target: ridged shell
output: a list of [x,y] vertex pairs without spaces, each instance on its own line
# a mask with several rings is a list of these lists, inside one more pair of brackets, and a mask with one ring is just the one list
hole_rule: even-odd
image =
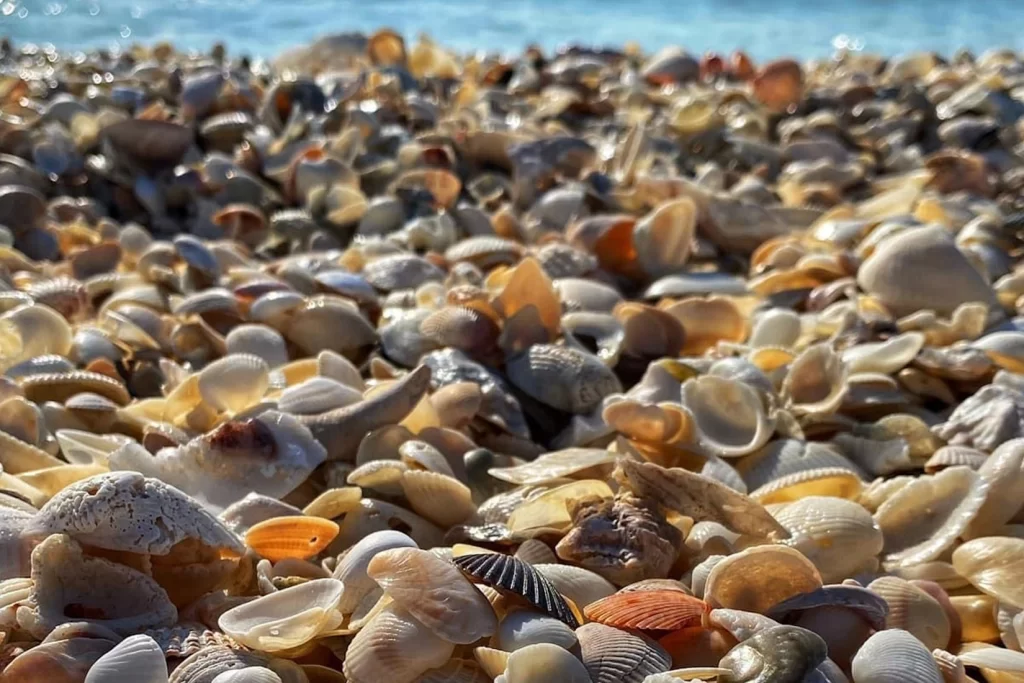
[[371,561],[378,553],[395,548],[418,548],[417,544],[407,535],[398,531],[386,530],[371,533],[362,538],[348,550],[333,572],[332,577],[341,581],[345,587],[338,609],[345,614],[350,614],[367,594],[379,588],[378,584],[368,575],[367,570]]
[[343,590],[342,583],[335,579],[315,579],[256,599],[228,610],[217,621],[221,629],[240,643],[258,650],[269,651],[285,650],[297,647],[307,642],[323,631],[337,627],[342,622],[342,615],[337,609]]
[[506,683],[547,683],[551,681],[562,683],[592,683],[586,668],[576,657],[559,647],[549,644],[535,644],[514,652],[509,657],[504,677]]
[[620,592],[587,605],[584,612],[588,619],[610,626],[622,628],[653,630],[675,630],[698,624],[709,608],[704,601],[676,590],[646,590],[631,592]]
[[402,475],[401,484],[405,496],[414,511],[429,520],[445,528],[464,522],[476,512],[470,489],[455,478],[440,473],[418,470],[409,470]]
[[572,628],[556,618],[527,609],[513,609],[504,616],[499,624],[494,642],[497,647],[504,651],[511,652],[538,643],[549,643],[570,650],[577,644],[577,637]]
[[767,415],[764,405],[756,390],[741,382],[713,375],[706,375],[685,381],[682,388],[682,402],[690,410],[702,445],[717,455],[724,457],[735,457],[751,453],[764,446],[771,437],[775,427],[774,420]]
[[121,406],[128,404],[132,397],[122,382],[100,373],[83,370],[75,370],[70,372],[41,374],[24,377],[18,383],[27,399],[39,404],[49,401],[64,402],[73,395],[83,392],[91,392],[105,397]]
[[263,557],[273,562],[289,558],[307,559],[317,555],[328,546],[338,534],[339,528],[337,524],[327,519],[307,516],[292,516],[290,517],[276,517],[259,523],[249,528],[245,536],[245,544]]
[[925,472],[933,474],[948,467],[964,466],[976,471],[989,459],[989,455],[979,450],[964,446],[950,446],[946,445],[936,450],[924,465]]
[[722,683],[798,683],[813,673],[816,668],[827,659],[827,646],[819,636],[808,630],[792,626],[773,626],[759,631],[737,645],[719,662],[719,666],[730,672],[718,675],[718,680]]
[[590,674],[592,683],[641,683],[647,676],[667,671],[672,665],[672,659],[662,646],[644,636],[597,623],[588,623],[577,629],[576,634],[580,645],[581,659]]
[[316,414],[352,405],[362,400],[362,393],[357,390],[330,378],[316,376],[295,385],[288,387],[283,391],[278,399],[278,409],[284,412],[294,414]]
[[827,444],[790,439],[780,439],[769,442],[762,448],[736,463],[736,468],[751,491],[755,491],[780,479],[799,473],[826,468],[842,468],[859,475],[859,470],[849,459]]
[[922,643],[909,633],[899,629],[890,629],[876,633],[866,641],[852,661],[852,678],[855,683],[942,683],[943,679],[931,653]]
[[1024,582],[1020,581],[1024,573],[1024,539],[1005,537],[986,537],[967,541],[953,552],[952,563],[958,573],[981,591],[1015,607],[1024,608]]
[[1002,444],[986,459],[978,470],[979,477],[987,486],[988,491],[983,503],[963,534],[966,539],[992,534],[998,534],[999,527],[1009,521],[1019,509],[1024,498],[1024,439],[1013,439]]
[[[923,475],[898,491],[881,505],[875,513],[874,518],[885,537],[884,558],[887,567],[910,566],[936,559],[952,546],[974,518],[985,502],[988,485],[977,473],[966,467],[952,467],[933,475]],[[920,514],[920,510],[929,510],[927,515]]]
[[281,683],[282,679],[277,673],[265,667],[245,667],[238,669],[226,671],[219,674],[213,679],[211,683]]
[[375,554],[366,571],[397,604],[437,635],[452,643],[468,644],[495,633],[498,623],[491,606],[478,589],[472,584],[450,563],[429,552],[413,548],[395,548]]
[[119,683],[125,681],[136,683],[166,683],[168,679],[167,666],[164,655],[157,643],[148,635],[133,635],[123,640],[93,664],[85,678],[84,683]]
[[876,557],[882,549],[883,535],[869,512],[857,503],[840,498],[810,496],[784,506],[774,516],[792,535],[783,542],[804,554],[818,569],[824,583],[839,582],[864,568],[866,563]]
[[712,608],[738,609],[762,614],[775,605],[795,595],[812,591],[822,587],[821,577],[814,565],[798,551],[784,546],[756,546],[727,557],[716,564],[708,576],[704,590],[704,598]]
[[846,468],[827,467],[806,470],[781,477],[754,490],[749,494],[752,499],[764,505],[775,503],[792,502],[811,495],[818,495],[843,498],[856,500],[863,488],[861,476]]
[[192,655],[175,668],[169,679],[169,683],[212,683],[219,674],[228,671],[266,665],[268,659],[261,654],[220,646],[214,646],[203,649]]
[[219,412],[236,413],[258,402],[264,395],[269,385],[269,375],[270,367],[267,362],[258,356],[247,354],[230,354],[211,363],[199,373],[199,390],[204,402]]
[[448,661],[454,650],[454,645],[442,639],[400,607],[393,605],[386,608],[374,617],[357,633],[347,649],[343,669],[345,676],[350,683],[410,683],[429,669],[440,667]]
[[558,592],[574,602],[581,609],[594,602],[615,593],[617,589],[609,581],[594,572],[583,568],[562,564],[535,564],[534,568],[550,582]]
[[[526,539],[517,549],[515,553],[515,557],[536,567],[538,564],[558,564],[558,559],[554,551],[545,543],[537,539]],[[564,591],[560,590],[563,594],[567,594]]]
[[514,385],[533,398],[550,407],[573,414],[585,414],[596,408],[607,395],[622,392],[622,386],[614,373],[595,356],[570,347],[534,343],[529,349],[508,359],[506,369],[508,378]]
[[358,507],[361,494],[359,487],[351,486],[349,487],[332,488],[325,491],[306,506],[302,511],[304,515],[329,519],[340,517]]
[[388,256],[384,256],[373,261],[365,267],[363,273],[365,280],[378,289],[387,292],[398,290],[414,289],[427,282],[439,282],[444,280],[444,272],[424,258],[413,254],[396,254]]
[[453,658],[440,667],[429,670],[416,679],[414,683],[491,683],[492,678],[486,675],[478,663],[471,659],[465,659]]
[[933,597],[920,588],[909,582],[896,577],[881,577],[870,583],[867,588],[884,598],[889,607],[887,622],[889,628],[902,629],[912,634],[930,650],[948,647],[951,633],[950,621],[941,604]]
[[208,629],[204,625],[196,623],[179,623],[179,625],[163,628],[146,630],[144,633],[156,642],[167,658],[186,658],[208,647],[219,646],[241,648],[239,644],[228,636],[218,631]]
[[578,627],[578,622],[565,600],[554,588],[546,578],[530,565],[510,556],[498,554],[475,554],[457,557],[452,560],[458,568],[478,581],[493,588],[517,595],[541,611],[554,617],[574,628]]

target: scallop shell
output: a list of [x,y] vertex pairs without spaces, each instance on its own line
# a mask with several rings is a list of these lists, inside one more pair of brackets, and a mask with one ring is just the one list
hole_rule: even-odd
[[719,667],[728,670],[717,677],[723,683],[739,683],[769,681],[781,683],[797,683],[814,673],[815,669],[827,659],[827,646],[819,636],[808,630],[792,626],[773,626],[759,631],[734,647],[719,663]]
[[576,657],[556,645],[546,644],[535,644],[516,651],[509,656],[504,676],[505,683],[545,683],[549,681],[558,681],[562,683],[591,683],[591,679],[586,668]]
[[169,683],[212,683],[219,674],[229,671],[267,665],[267,659],[264,655],[221,646],[213,646],[204,649],[190,656],[178,665],[172,673],[169,679]]
[[160,555],[167,555],[173,546],[184,540],[193,539],[211,547],[229,549],[240,554],[244,552],[244,544],[216,518],[197,503],[176,489],[158,480],[147,478],[138,473],[121,471],[98,475],[70,485],[55,496],[43,507],[23,533],[29,536],[66,533],[81,543],[106,549]]
[[862,569],[881,552],[884,540],[882,532],[869,512],[855,502],[839,498],[810,496],[787,505],[775,513],[775,518],[792,534],[784,543],[804,554],[817,568],[826,583],[842,581]]
[[588,605],[616,592],[615,586],[598,574],[583,568],[562,564],[534,564],[534,568],[545,578],[549,581],[556,590],[582,609]]
[[[452,643],[469,644],[494,633],[497,628],[497,621],[490,605],[483,596],[455,567],[431,553],[413,548],[397,548],[379,552],[369,563],[367,572],[393,600],[434,633]],[[458,619],[450,618],[457,613]]]
[[931,653],[922,643],[909,633],[899,629],[890,629],[877,632],[867,640],[852,661],[852,676],[854,683],[942,683],[943,679]]
[[930,650],[937,648],[944,648],[949,645],[951,630],[950,622],[943,607],[937,600],[920,588],[909,582],[896,577],[881,577],[869,584],[868,588],[884,598],[889,606],[887,627],[902,629],[912,634]]
[[260,522],[249,528],[245,535],[245,544],[273,563],[288,558],[308,559],[317,555],[328,546],[338,534],[339,528],[337,524],[327,519],[307,516],[282,516]]
[[592,468],[614,465],[617,455],[604,449],[571,448],[544,454],[528,463],[511,467],[498,467],[487,470],[492,477],[517,485],[540,485],[564,478],[570,478]]
[[679,468],[666,469],[653,463],[642,463],[620,457],[615,474],[616,480],[639,497],[648,498],[696,521],[717,521],[737,532],[754,536],[783,539],[789,537],[789,532],[783,527],[762,507],[746,496],[736,492],[726,486],[704,476]]
[[536,643],[549,643],[570,650],[577,645],[577,636],[571,628],[561,621],[553,617],[526,609],[513,609],[504,616],[498,626],[495,641],[496,646],[509,653]]
[[685,381],[682,387],[682,401],[691,413],[701,444],[715,454],[725,457],[734,457],[751,453],[762,447],[770,439],[775,427],[774,420],[768,416],[763,403],[755,390],[741,382],[712,375],[707,375]]
[[658,644],[644,636],[597,623],[590,623],[582,626],[575,632],[580,644],[581,659],[590,675],[592,683],[641,683],[647,676],[667,671],[672,665],[672,660],[668,653]]
[[328,489],[318,496],[301,511],[305,515],[329,519],[340,517],[358,507],[361,494],[359,487],[352,486]]
[[646,591],[620,592],[587,605],[583,611],[588,619],[603,624],[620,628],[655,630],[675,630],[698,624],[709,608],[704,601],[676,590],[644,590]]
[[[988,486],[974,471],[965,467],[952,467],[934,475],[921,476],[902,488],[882,504],[875,513],[874,517],[885,538],[884,556],[887,566],[909,566],[936,559],[951,547],[968,526],[985,502]],[[928,516],[918,513],[923,509],[929,510]]]
[[437,636],[403,609],[395,605],[391,605],[372,618],[355,636],[347,649],[343,669],[345,676],[350,683],[378,683],[383,680],[395,683],[410,683],[428,670],[444,665],[452,655],[455,646]]
[[155,641],[147,635],[133,635],[123,640],[102,656],[93,664],[85,678],[85,683],[115,683],[127,680],[139,683],[166,683],[168,679],[167,668],[163,652]]
[[756,546],[725,558],[714,566],[707,578],[703,595],[708,604],[715,608],[737,609],[764,614],[771,607],[795,595],[812,591],[822,587],[821,577],[814,565],[798,551],[784,546]]
[[578,621],[565,600],[553,587],[546,578],[530,565],[510,556],[498,554],[472,554],[455,557],[453,561],[457,567],[474,579],[491,587],[520,597],[543,612],[557,618],[575,629],[578,625]]
[[345,614],[350,614],[367,595],[378,588],[377,583],[368,575],[367,570],[371,561],[378,553],[395,548],[418,548],[417,544],[408,536],[398,531],[388,530],[374,532],[367,535],[350,548],[332,573],[332,577],[341,581],[344,585],[344,591],[338,609]]
[[811,495],[819,495],[857,500],[863,488],[863,482],[859,475],[844,467],[827,467],[811,469],[787,475],[767,483],[751,492],[749,497],[763,505],[796,501]]
[[415,470],[408,470],[402,476],[401,483],[402,489],[413,510],[427,519],[443,527],[448,527],[464,522],[475,513],[476,509],[470,489],[455,478],[434,472]]
[[41,639],[60,624],[83,620],[102,625],[120,634],[127,635],[148,628],[169,626],[177,620],[177,611],[164,590],[152,578],[126,566],[104,559],[84,555],[80,546],[67,535],[54,534],[38,545],[32,553],[32,579],[34,583],[30,604],[18,609],[18,622],[21,627]]
[[849,371],[841,357],[826,344],[816,344],[806,349],[792,362],[781,387],[782,398],[789,404],[791,410],[798,414],[819,413],[829,413],[835,411],[843,401],[847,389],[846,384]]
[[230,609],[219,617],[218,624],[223,631],[241,643],[258,650],[277,651],[295,648],[309,641],[321,632],[335,628],[342,622],[342,616],[337,608],[342,595],[343,584],[335,579],[315,579],[262,597]]
[[573,414],[585,414],[596,408],[607,395],[622,392],[622,386],[614,373],[595,356],[572,348],[547,344],[534,344],[525,351],[508,359],[506,369],[508,378],[514,385],[533,398],[548,406]]
[[984,537],[968,541],[953,551],[952,562],[957,572],[972,583],[978,589],[1002,602],[1024,609],[1024,584],[1019,580],[1024,570],[1024,539],[1005,537]]

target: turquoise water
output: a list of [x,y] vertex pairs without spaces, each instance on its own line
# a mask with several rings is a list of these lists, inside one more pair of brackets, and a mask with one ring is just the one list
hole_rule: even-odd
[[226,43],[231,52],[267,57],[328,32],[371,30],[386,24],[410,36],[425,30],[452,48],[515,51],[534,41],[549,48],[568,42],[619,46],[632,39],[649,49],[676,43],[695,51],[710,49],[725,51],[741,46],[758,58],[787,54],[801,57],[824,56],[837,44],[890,54],[922,49],[949,53],[963,46],[979,52],[996,45],[1024,51],[1024,0],[865,0],[848,2],[791,0],[509,0],[502,2],[463,0],[0,0],[0,33],[19,43],[53,44],[61,50],[167,39],[183,47],[205,49],[218,40]]

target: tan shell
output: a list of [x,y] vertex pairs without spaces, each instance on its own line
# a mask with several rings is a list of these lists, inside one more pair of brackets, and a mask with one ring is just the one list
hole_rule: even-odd
[[778,478],[752,491],[750,497],[763,505],[774,503],[792,502],[811,495],[820,495],[857,500],[863,488],[863,483],[859,475],[852,471],[843,467],[826,467],[807,470]]
[[922,642],[929,650],[948,647],[952,629],[949,619],[941,604],[933,597],[920,588],[909,582],[896,577],[882,577],[869,584],[868,588],[884,598],[889,606],[889,612],[886,622],[888,628],[898,628],[908,631]]
[[857,503],[840,498],[809,496],[785,506],[773,515],[792,534],[785,544],[798,550],[817,567],[824,583],[836,583],[870,567],[883,547],[883,534],[869,512]]
[[1019,608],[1024,608],[1024,584],[1020,580],[1021,573],[1024,569],[1024,539],[1005,537],[984,537],[969,541],[956,549],[953,553],[952,562],[957,572],[972,583],[978,589],[1002,602],[1008,603]]
[[348,647],[343,666],[344,673],[349,683],[378,683],[383,680],[395,683],[410,683],[427,670],[441,666],[448,661],[454,650],[454,645],[442,639],[400,607],[391,605],[372,618],[356,635]]
[[951,596],[949,600],[960,620],[963,641],[994,642],[999,640],[1001,636],[1000,629],[996,619],[998,603],[992,596],[982,595]]
[[248,354],[231,354],[208,365],[199,374],[199,391],[204,401],[219,412],[236,413],[258,402],[269,387],[269,365],[260,357]]
[[378,584],[368,575],[367,570],[371,561],[378,553],[395,548],[417,548],[416,543],[408,536],[400,532],[389,529],[368,534],[351,547],[335,568],[332,577],[341,581],[344,585],[344,591],[338,609],[345,614],[350,614],[367,595],[379,589]]
[[846,349],[841,356],[850,373],[865,372],[876,372],[886,374],[896,373],[911,362],[926,342],[923,333],[909,332],[891,338],[883,342],[860,344]]
[[335,628],[342,622],[342,616],[337,608],[341,598],[343,587],[341,582],[334,578],[312,580],[256,599],[228,610],[219,617],[218,624],[223,631],[241,643],[258,650],[269,651],[287,650],[304,644],[321,632]]
[[[884,559],[887,566],[909,566],[936,559],[952,546],[974,518],[985,501],[988,487],[978,474],[966,467],[952,467],[933,475],[924,475],[902,488],[880,506],[873,517],[885,536]],[[928,510],[929,514],[921,515],[921,509]]]
[[506,683],[541,683],[549,681],[558,681],[566,683],[592,683],[590,676],[581,661],[561,647],[544,643],[527,646],[514,652],[509,656],[504,676]]
[[503,481],[518,485],[539,485],[549,483],[562,478],[571,478],[591,468],[605,467],[609,470],[616,461],[616,455],[608,450],[584,448],[571,448],[544,454],[526,464],[509,467],[499,467],[488,469],[490,475]]
[[781,387],[781,394],[784,401],[788,402],[791,410],[798,414],[834,412],[839,406],[845,396],[848,370],[842,358],[826,344],[816,344],[805,350],[792,362]]
[[401,486],[406,498],[414,511],[429,520],[445,528],[465,521],[475,513],[476,509],[470,489],[453,477],[433,472],[417,470],[409,470],[402,475]]
[[685,334],[685,341],[681,354],[698,356],[721,342],[741,342],[747,337],[748,325],[746,318],[733,301],[724,297],[712,296],[707,298],[690,298],[668,306],[664,309],[682,324]]
[[610,582],[596,573],[583,568],[564,564],[533,564],[534,568],[550,582],[559,593],[571,600],[581,609],[594,602],[616,592],[615,586]]
[[978,469],[978,475],[987,492],[985,499],[963,534],[965,538],[973,538],[996,533],[1000,526],[1009,521],[1020,506],[1020,502],[1024,497],[1024,439],[1013,439],[1000,445],[984,461]]
[[853,659],[851,672],[854,683],[943,683],[943,679],[930,651],[918,640],[908,632],[898,629],[889,629],[876,633],[867,640]]
[[977,471],[989,459],[989,455],[979,450],[964,446],[943,446],[935,451],[925,464],[924,468],[927,473],[933,474],[948,467],[964,466]]
[[736,468],[751,491],[756,490],[784,477],[804,472],[826,468],[840,468],[849,470],[853,474],[859,474],[858,468],[849,460],[835,449],[826,444],[792,439],[779,439],[770,442],[760,449],[736,463]]
[[683,197],[663,203],[637,223],[632,232],[632,240],[638,262],[643,269],[652,279],[671,274],[682,269],[690,255],[695,234],[698,212],[695,202],[687,197]]
[[67,535],[54,534],[38,545],[32,554],[33,593],[29,605],[18,609],[18,624],[40,640],[62,623],[85,620],[103,625],[120,634],[128,635],[147,628],[170,626],[177,620],[177,611],[164,590],[151,578],[122,564],[84,555],[80,546]]
[[741,382],[712,375],[707,375],[685,381],[682,388],[682,401],[691,413],[701,444],[713,453],[725,457],[734,457],[748,454],[762,447],[770,439],[775,427],[774,419],[768,416],[763,403],[755,390]]
[[714,608],[738,609],[762,614],[777,603],[798,594],[813,591],[822,585],[821,577],[816,568],[799,551],[783,546],[757,546],[727,557],[715,565],[708,576],[704,591],[704,599]]

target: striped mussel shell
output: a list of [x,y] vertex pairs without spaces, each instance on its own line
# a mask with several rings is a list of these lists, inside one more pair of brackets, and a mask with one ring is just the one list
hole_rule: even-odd
[[452,560],[464,573],[479,582],[506,593],[511,593],[519,596],[538,609],[562,621],[574,629],[580,624],[566,601],[543,575],[529,564],[509,555],[484,553],[458,556]]

